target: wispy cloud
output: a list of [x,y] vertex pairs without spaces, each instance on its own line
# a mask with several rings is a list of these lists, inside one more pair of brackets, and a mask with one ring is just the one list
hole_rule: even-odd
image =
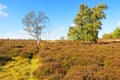
[[14,32],[6,33],[2,36],[1,37],[1,38],[5,39],[9,39],[7,38],[12,39],[32,39],[32,37],[28,35],[27,34],[25,31],[20,31],[17,33],[12,33]]
[[58,27],[59,32],[60,31],[64,31],[65,29],[65,27],[61,26],[62,27]]
[[61,37],[65,37],[66,39],[66,33],[63,33],[67,30],[66,29],[64,26],[60,26],[60,27],[55,28],[55,30],[48,30],[50,29],[46,30],[43,34],[42,32],[42,36],[41,36],[44,41],[44,39],[47,40],[59,40]]
[[9,15],[3,11],[3,10],[7,8],[7,6],[0,4],[0,17],[7,17]]
[[73,23],[69,26],[72,26],[73,27],[77,25]]
[[58,26],[56,33],[52,33],[51,35],[51,39],[54,40],[58,40],[62,37],[65,37],[66,39],[66,32],[65,34],[66,28],[63,26],[59,27]]
[[[51,32],[51,30],[46,30],[43,34],[42,32],[41,38],[44,40],[59,40],[63,35],[66,39],[66,33],[63,32],[67,29],[64,27],[58,27],[56,31],[55,32]],[[7,38],[12,39],[35,39],[28,34],[28,33],[23,30],[21,30],[17,32],[10,32],[3,34],[5,35],[0,36],[0,38],[5,39],[9,39]]]
[[8,8],[4,5],[0,4],[0,10],[1,10]]
[[6,33],[3,38],[5,39],[9,38],[10,39],[19,39],[20,37],[20,35],[12,33]]
[[120,22],[117,22],[117,27],[120,27]]

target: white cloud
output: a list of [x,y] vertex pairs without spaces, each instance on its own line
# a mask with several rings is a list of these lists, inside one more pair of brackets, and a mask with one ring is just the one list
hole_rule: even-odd
[[117,22],[117,27],[120,27],[120,22]]
[[6,39],[6,38],[13,39],[19,39],[20,37],[21,36],[13,33],[6,33],[3,38]]
[[27,33],[23,30],[19,31],[20,34],[25,34]]
[[65,27],[61,26],[63,27],[58,27],[58,30],[61,31],[65,30]]
[[12,33],[12,32],[4,34],[5,35],[1,36],[1,38],[5,39],[9,39],[7,38],[12,39],[32,39],[32,37],[28,35],[27,34],[25,31],[20,31],[17,33]]
[[0,12],[0,16],[2,16],[7,17],[8,15],[8,14],[1,11]]
[[4,5],[0,4],[0,10],[1,10],[8,8]]
[[3,11],[3,10],[7,8],[7,6],[0,4],[0,17],[7,17],[9,15]]
[[73,27],[77,25],[73,23],[74,24],[69,25]]
[[[42,32],[41,38],[44,40],[58,40],[62,37],[60,36],[64,36],[66,39],[66,31],[65,33],[66,29],[65,27],[57,27],[57,29],[54,29],[57,31],[46,30],[43,34]],[[0,38],[6,39],[10,38],[8,39],[33,39],[33,37],[31,37],[28,33],[23,30],[21,30],[17,32],[9,32],[1,36]]]
[[66,31],[67,29],[63,26],[59,27],[54,28],[56,29],[50,29],[52,30],[47,29],[43,34],[42,32],[42,36],[41,36],[43,40],[59,40],[63,35],[66,39]]

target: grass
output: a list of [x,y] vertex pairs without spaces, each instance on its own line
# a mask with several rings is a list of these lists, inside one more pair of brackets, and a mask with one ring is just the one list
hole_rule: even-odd
[[12,59],[14,59],[14,61],[8,62],[7,65],[0,67],[1,71],[0,72],[1,76],[0,74],[0,80],[37,80],[31,76],[34,76],[32,74],[35,69],[37,69],[37,61],[39,60],[35,59],[30,59],[32,60],[20,57],[16,57]]
[[120,46],[119,48],[120,42],[100,42],[95,44],[91,43],[82,43],[78,41],[56,41],[58,42],[48,43],[50,42],[42,43],[41,45],[40,52],[39,54],[41,59],[44,64],[35,71],[34,70],[34,74],[38,80],[120,80],[120,76],[119,78],[120,72]]
[[[39,50],[38,49],[36,46],[36,42],[35,41],[19,40],[1,40],[0,43],[0,61],[0,80],[120,80],[120,46],[119,48],[120,42],[118,41],[111,41],[109,42],[102,40],[97,43],[82,43],[78,41],[53,41],[55,42],[47,41],[43,41],[41,42]],[[1,63],[1,62],[5,64],[3,66]]]

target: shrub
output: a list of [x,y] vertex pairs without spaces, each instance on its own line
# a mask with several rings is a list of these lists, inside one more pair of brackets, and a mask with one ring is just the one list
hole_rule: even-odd
[[6,65],[8,61],[12,61],[13,59],[11,57],[7,56],[0,56],[0,66],[2,66]]

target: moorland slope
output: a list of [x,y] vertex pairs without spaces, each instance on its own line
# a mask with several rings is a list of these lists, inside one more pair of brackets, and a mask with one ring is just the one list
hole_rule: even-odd
[[0,40],[0,80],[120,80],[120,46],[120,42],[113,41],[107,42],[101,41],[103,42],[93,43],[82,43],[78,41],[42,41],[40,45],[41,46],[37,46],[35,41],[29,40]]

